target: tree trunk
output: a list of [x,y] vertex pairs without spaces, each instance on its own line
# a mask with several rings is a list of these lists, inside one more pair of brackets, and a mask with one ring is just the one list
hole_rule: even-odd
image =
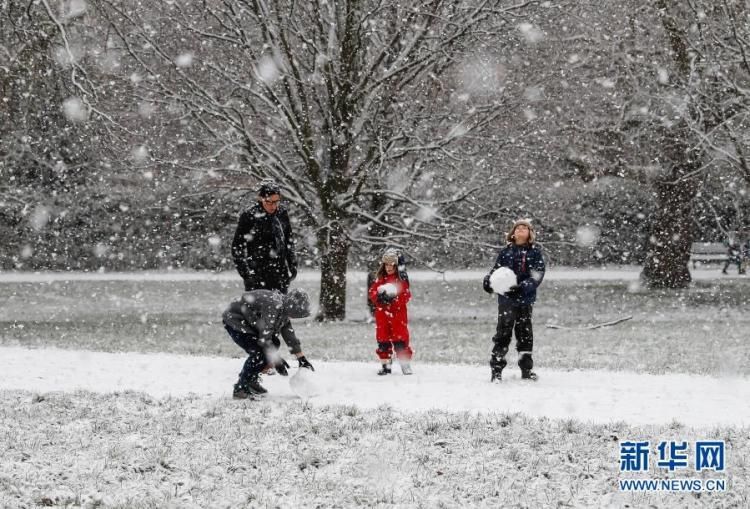
[[[661,162],[672,166],[672,171],[664,178],[656,182],[654,186],[657,208],[651,222],[648,254],[641,277],[649,288],[686,288],[692,280],[689,270],[690,249],[692,241],[692,219],[693,201],[698,189],[697,171],[700,154],[691,147],[692,141],[691,130],[685,126],[678,126],[659,132],[660,136],[653,139],[661,139]],[[656,4],[660,12],[662,24],[667,34],[679,77],[686,83],[689,78],[690,68],[690,58],[686,41],[686,36],[668,9],[675,3],[664,0],[657,0]]]
[[350,246],[348,238],[345,234],[343,226],[340,222],[334,221],[327,228],[323,228],[318,235],[318,245],[321,255],[321,277],[319,311],[316,320],[321,321],[341,320],[345,319],[346,295],[346,276]]
[[695,196],[697,187],[694,182],[687,180],[674,183],[660,183],[655,186],[658,206],[652,221],[648,256],[642,272],[642,277],[650,288],[686,288],[692,280],[689,270],[690,247],[692,242],[692,201]]

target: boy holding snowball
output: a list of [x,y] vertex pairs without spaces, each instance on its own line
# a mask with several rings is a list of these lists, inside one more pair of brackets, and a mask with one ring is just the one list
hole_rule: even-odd
[[409,343],[408,317],[406,304],[411,298],[408,279],[403,263],[400,259],[399,253],[389,248],[383,255],[374,282],[369,286],[368,296],[374,307],[374,315],[376,327],[376,338],[378,345],[376,352],[381,362],[381,368],[377,375],[386,375],[391,373],[392,357],[394,349],[404,375],[412,375],[410,363],[413,353]]
[[506,236],[507,244],[498,254],[494,265],[483,281],[483,287],[486,293],[498,293],[498,320],[496,332],[493,338],[494,345],[490,361],[491,373],[491,381],[502,381],[502,371],[508,363],[505,357],[509,349],[512,334],[515,329],[518,360],[522,379],[537,380],[537,376],[532,370],[533,366],[532,351],[533,347],[532,308],[536,298],[536,290],[543,280],[545,269],[545,262],[540,248],[536,245],[534,228],[529,220],[520,219],[515,221]]

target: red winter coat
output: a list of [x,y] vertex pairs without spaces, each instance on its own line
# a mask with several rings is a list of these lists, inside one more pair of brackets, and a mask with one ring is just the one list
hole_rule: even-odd
[[[393,341],[402,341],[408,344],[409,338],[407,308],[406,304],[411,299],[411,295],[408,282],[400,279],[396,273],[376,279],[369,289],[369,298],[375,307],[374,315],[376,326],[376,338],[378,342]],[[380,303],[377,298],[379,287],[388,283],[395,285],[397,289],[396,299],[387,304]]]

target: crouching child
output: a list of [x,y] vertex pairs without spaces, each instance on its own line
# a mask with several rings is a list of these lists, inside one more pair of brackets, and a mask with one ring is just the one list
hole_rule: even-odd
[[275,336],[280,333],[291,354],[296,356],[300,368],[314,369],[302,352],[301,345],[291,325],[290,318],[304,318],[310,316],[310,306],[308,294],[300,290],[294,289],[285,295],[278,291],[264,290],[255,290],[246,292],[237,300],[233,301],[223,313],[223,323],[226,330],[235,343],[243,349],[248,355],[233,390],[233,398],[238,399],[245,399],[268,392],[260,383],[260,374],[269,367],[275,367],[278,373],[286,376],[288,364],[278,354],[278,344],[274,342]]

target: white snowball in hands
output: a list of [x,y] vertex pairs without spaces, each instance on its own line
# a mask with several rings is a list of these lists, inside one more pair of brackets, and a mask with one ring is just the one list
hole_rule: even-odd
[[490,284],[495,293],[502,294],[506,293],[510,288],[512,286],[517,284],[516,274],[510,269],[506,267],[500,267],[491,274],[490,279]]

